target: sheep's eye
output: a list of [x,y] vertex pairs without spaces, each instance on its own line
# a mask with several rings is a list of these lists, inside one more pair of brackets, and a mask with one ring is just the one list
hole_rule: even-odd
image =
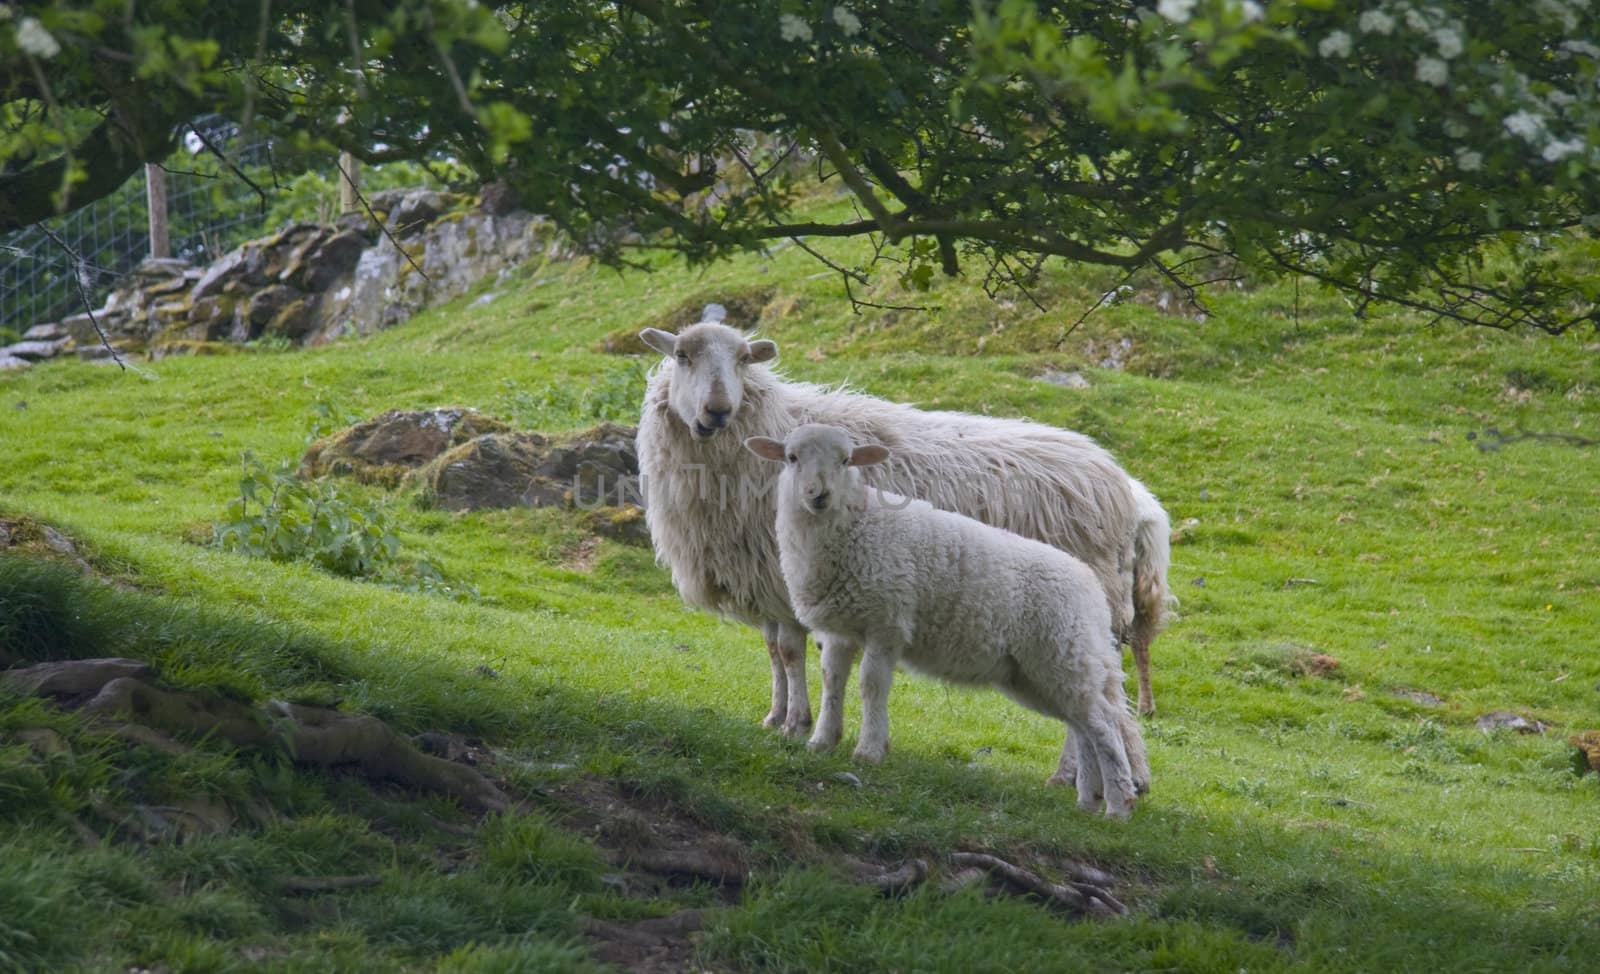
[[739,364],[749,364],[752,358],[749,352],[744,352],[739,355],[738,360]]
[[680,351],[676,353],[676,362],[686,365],[689,364],[689,356],[685,353]]
[[797,463],[797,455],[790,453],[787,458],[788,463],[792,464]]

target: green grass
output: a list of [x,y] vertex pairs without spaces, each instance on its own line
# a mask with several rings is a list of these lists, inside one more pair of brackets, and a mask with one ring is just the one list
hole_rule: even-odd
[[[879,284],[872,301],[939,304],[939,312],[850,311],[833,277],[793,247],[693,271],[667,265],[622,276],[581,263],[539,265],[370,339],[323,349],[145,363],[140,374],[63,361],[0,377],[0,516],[31,515],[70,533],[112,587],[14,558],[0,559],[0,644],[26,656],[127,655],[152,660],[169,683],[369,711],[410,732],[439,728],[481,737],[498,753],[495,771],[534,810],[477,824],[440,799],[420,799],[205,744],[179,759],[120,743],[77,716],[9,696],[0,708],[0,969],[591,970],[578,917],[631,918],[688,906],[717,907],[697,962],[734,970],[1589,970],[1600,946],[1600,785],[1573,773],[1564,736],[1600,724],[1600,479],[1596,448],[1539,438],[1495,445],[1494,428],[1600,438],[1595,336],[1531,337],[1432,326],[1404,315],[1356,321],[1338,299],[1282,283],[1215,295],[1205,321],[1160,312],[1156,280],[1061,336],[1115,276],[1061,271],[1040,284],[1056,306],[1043,314],[1017,293],[992,304],[971,282],[941,282],[926,296]],[[845,749],[818,757],[755,726],[766,708],[767,660],[754,633],[685,609],[646,551],[602,540],[592,565],[573,557],[588,536],[575,514],[534,509],[461,515],[418,509],[411,494],[348,486],[359,503],[390,505],[405,548],[482,594],[459,603],[197,545],[236,493],[243,450],[269,461],[298,456],[316,419],[453,403],[576,429],[632,384],[633,361],[596,351],[604,335],[670,320],[683,307],[762,289],[774,292],[763,332],[779,341],[786,373],[940,407],[1028,416],[1093,434],[1163,499],[1178,530],[1172,577],[1182,616],[1154,648],[1158,715],[1145,721],[1155,789],[1125,826],[1078,814],[1069,792],[1046,789],[1061,729],[999,698],[902,677],[891,705],[896,750],[881,768],[854,768]],[[1070,922],[1030,903],[932,890],[884,900],[850,885],[836,865],[842,853],[879,859],[984,849],[1038,864],[1081,857],[1117,871],[1134,914],[1116,922]],[[573,780],[608,782],[650,813],[729,837],[749,853],[754,880],[731,905],[703,886],[625,894],[560,797]],[[197,794],[235,810],[233,829],[180,842],[86,844],[71,823]],[[363,875],[379,885],[313,897],[284,894],[284,877]],[[1545,737],[1475,730],[1475,716],[1504,708],[1554,725]],[[55,728],[69,750],[45,759],[10,736],[26,727]],[[1046,367],[1084,370],[1092,387],[1073,391],[1033,381]],[[1303,665],[1311,652],[1338,660],[1325,676]]]

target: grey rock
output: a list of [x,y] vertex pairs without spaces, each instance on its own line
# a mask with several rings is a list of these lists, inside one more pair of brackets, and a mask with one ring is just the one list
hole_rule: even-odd
[[308,263],[303,273],[301,285],[304,290],[318,292],[325,290],[355,268],[368,241],[358,232],[346,230],[320,239],[315,249],[311,252]]
[[69,337],[70,333],[62,322],[52,322],[36,325],[30,328],[22,335],[23,339],[27,341],[52,341]]
[[410,191],[397,203],[390,213],[387,225],[391,233],[400,238],[412,236],[424,230],[445,211],[446,205],[443,196],[436,191],[424,188]]
[[1501,728],[1513,730],[1521,734],[1543,734],[1547,726],[1543,721],[1531,720],[1521,715],[1507,711],[1495,711],[1478,716],[1475,721],[1476,728],[1486,733]]
[[1038,381],[1067,388],[1087,388],[1091,385],[1081,372],[1075,371],[1065,372],[1054,370],[1047,370],[1038,377]]
[[226,283],[242,275],[245,262],[245,248],[241,247],[229,252],[210,266],[190,292],[191,299],[197,301],[203,298],[222,293]]
[[0,371],[20,370],[28,367],[33,363],[27,360],[7,354],[0,353]]
[[292,302],[301,297],[301,292],[289,286],[279,284],[266,287],[252,295],[247,304],[245,316],[252,327],[259,333],[259,329],[263,328],[281,311]]
[[64,349],[68,339],[62,338],[52,341],[23,341],[0,349],[0,356],[8,355],[12,357],[27,359],[31,361],[39,361],[55,357]]

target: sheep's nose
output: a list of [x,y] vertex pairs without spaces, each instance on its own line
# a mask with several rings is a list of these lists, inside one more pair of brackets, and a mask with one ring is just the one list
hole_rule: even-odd
[[711,425],[717,428],[725,427],[731,414],[731,409],[722,409],[707,407],[705,411],[707,417]]
[[820,512],[826,508],[831,497],[831,491],[823,490],[813,496],[809,502],[813,510]]

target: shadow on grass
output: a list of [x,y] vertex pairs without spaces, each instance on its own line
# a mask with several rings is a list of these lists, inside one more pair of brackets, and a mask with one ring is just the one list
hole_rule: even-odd
[[[981,971],[1036,966],[1044,956],[1093,958],[1114,967],[1381,969],[1578,969],[1600,953],[1595,870],[1559,876],[1453,858],[1447,848],[1427,860],[1388,855],[1382,838],[1277,828],[1159,804],[1159,796],[1124,827],[1076,813],[1068,791],[1044,789],[1031,777],[903,752],[849,784],[836,775],[849,765],[842,755],[817,756],[715,711],[618,695],[601,700],[551,680],[512,690],[485,691],[486,676],[444,661],[423,660],[392,672],[332,640],[288,625],[115,588],[62,566],[0,554],[0,662],[126,655],[152,663],[168,683],[224,688],[254,698],[318,694],[393,720],[405,731],[441,730],[482,736],[511,759],[496,766],[513,790],[538,806],[547,784],[562,773],[591,773],[738,841],[751,851],[756,881],[710,931],[705,956],[740,969],[809,970],[900,967]],[[1036,906],[926,890],[898,900],[866,895],[832,869],[841,854],[939,859],[955,849],[989,849],[1039,864],[1066,857],[1093,860],[1124,878],[1134,916],[1114,923],[1068,923]],[[439,896],[387,882],[377,891],[352,893],[333,917],[405,952],[433,955],[468,943],[450,930],[506,937],[517,925],[492,885]],[[0,875],[1,884],[31,894],[42,917],[70,911],[45,864]],[[514,898],[538,915],[567,902],[542,886]],[[427,878],[452,886],[433,864],[412,865],[410,886]],[[184,880],[204,876],[201,864],[173,867]],[[60,788],[91,787],[92,779],[65,775]],[[297,921],[315,929],[333,921],[310,914]],[[577,756],[579,772],[555,771],[568,756]],[[226,898],[185,907],[214,913]],[[51,940],[52,959],[69,948]],[[224,922],[215,936],[235,936]]]

